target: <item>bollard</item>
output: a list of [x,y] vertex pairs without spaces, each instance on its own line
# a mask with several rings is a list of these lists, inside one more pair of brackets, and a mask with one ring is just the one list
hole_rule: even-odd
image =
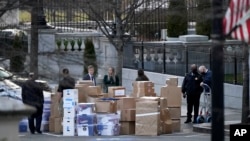
[[31,114],[35,112],[36,110],[35,108],[27,105],[22,102],[23,101],[13,99],[11,98],[4,97],[0,97],[0,141],[20,141],[19,137],[19,133],[18,128],[19,122],[22,118]]

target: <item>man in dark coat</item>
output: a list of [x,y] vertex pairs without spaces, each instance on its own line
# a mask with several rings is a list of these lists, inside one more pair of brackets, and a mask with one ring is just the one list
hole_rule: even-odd
[[88,67],[88,74],[86,74],[83,78],[83,80],[92,80],[94,85],[95,86],[96,86],[96,82],[94,74],[95,70],[94,71],[94,66],[90,65]]
[[[36,112],[31,115],[28,117],[29,127],[31,134],[34,134],[35,132],[35,131],[40,134],[42,133],[40,129],[41,127],[42,118],[43,110],[44,97],[42,88],[40,86],[37,82],[35,82],[34,74],[32,73],[30,73],[29,76],[29,80],[28,80],[23,84],[22,89],[22,99],[23,103],[34,107],[36,108]],[[36,120],[36,125],[34,125],[34,120]]]
[[62,117],[63,115],[63,99],[62,101],[63,95],[63,90],[68,89],[74,89],[75,87],[75,79],[70,76],[69,74],[69,70],[66,68],[65,67],[62,71],[63,78],[59,83],[58,89],[57,92],[58,98],[58,102],[60,106],[59,109],[60,107],[59,111],[61,115]]
[[196,123],[196,118],[197,120],[199,110],[200,96],[202,92],[203,88],[200,85],[200,84],[203,80],[201,75],[198,73],[197,66],[194,64],[192,64],[191,67],[191,72],[186,75],[183,81],[182,88],[183,97],[185,98],[186,96],[187,100],[187,118],[185,122],[185,123],[189,123],[192,122],[192,112],[194,108],[194,116],[193,123]]

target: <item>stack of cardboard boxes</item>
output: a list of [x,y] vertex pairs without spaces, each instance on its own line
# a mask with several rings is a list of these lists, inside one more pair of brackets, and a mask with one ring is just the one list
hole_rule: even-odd
[[135,98],[131,97],[121,97],[117,102],[117,106],[118,112],[120,116],[120,126],[121,124],[120,133],[122,135],[128,135],[135,134],[135,102]]
[[49,132],[52,132],[57,134],[61,134],[62,132],[62,116],[59,111],[59,105],[58,98],[56,94],[52,94],[51,97],[51,101],[50,112],[51,110],[49,121]]
[[161,97],[166,97],[168,99],[167,106],[170,112],[170,114],[173,124],[172,123],[172,128],[173,132],[179,132],[181,128],[180,120],[181,116],[181,102],[182,100],[181,87],[178,86],[178,78],[171,78],[166,81],[166,86],[163,86],[161,89]]
[[76,126],[75,128],[76,105],[78,102],[78,90],[76,89],[65,89],[67,90],[63,90],[63,136],[75,136],[75,132]]
[[154,97],[142,97],[139,99],[137,99],[136,106],[136,127],[135,134],[138,135],[158,135],[163,134],[172,133],[172,130],[170,130],[172,126],[172,123],[170,118],[170,114],[167,108],[167,100],[166,98]]

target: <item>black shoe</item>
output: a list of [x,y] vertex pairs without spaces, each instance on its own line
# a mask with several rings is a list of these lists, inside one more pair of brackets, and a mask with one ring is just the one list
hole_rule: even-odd
[[35,134],[35,132],[34,131],[30,131],[30,134]]
[[187,119],[184,123],[189,123],[193,121],[191,119]]
[[39,134],[42,134],[42,132],[40,131],[35,131]]

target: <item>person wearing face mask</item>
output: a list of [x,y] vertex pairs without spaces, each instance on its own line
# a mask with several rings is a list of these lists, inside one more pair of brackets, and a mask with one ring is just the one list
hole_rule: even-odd
[[203,89],[200,85],[201,81],[202,83],[203,81],[201,73],[200,75],[197,69],[197,65],[193,64],[191,66],[191,70],[185,77],[182,84],[182,88],[183,98],[186,98],[187,102],[187,118],[185,122],[185,123],[189,123],[192,122],[192,113],[194,109],[194,114],[193,123],[197,123],[196,120],[198,116],[200,100],[200,96],[203,90]]
[[[199,72],[200,72],[203,78],[203,82],[200,83],[200,86],[203,86],[205,82],[205,84],[207,84],[211,89],[212,77],[212,72],[209,70],[203,65],[202,64],[199,68]],[[208,92],[210,91],[208,87],[205,87],[205,91]]]

